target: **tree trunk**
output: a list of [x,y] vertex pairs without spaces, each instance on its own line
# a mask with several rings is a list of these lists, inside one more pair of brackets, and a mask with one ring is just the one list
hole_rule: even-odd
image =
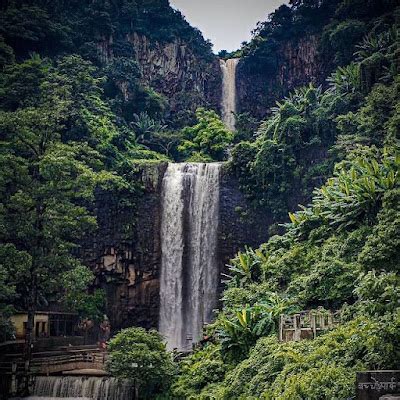
[[139,398],[139,388],[137,384],[135,383],[134,389],[135,395],[135,400],[138,400]]

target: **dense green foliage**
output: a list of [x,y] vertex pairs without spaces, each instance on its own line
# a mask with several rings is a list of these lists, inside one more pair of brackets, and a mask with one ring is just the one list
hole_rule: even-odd
[[107,363],[107,370],[114,376],[131,381],[139,391],[141,398],[148,398],[152,399],[156,394],[168,389],[174,373],[174,365],[172,361],[171,355],[167,352],[161,336],[157,331],[147,331],[141,328],[127,328],[118,333],[109,343],[109,359]]
[[333,165],[359,144],[380,146],[396,138],[398,127],[397,115],[398,99],[398,71],[398,24],[396,11],[374,22],[374,30],[355,44],[353,60],[347,65],[337,68],[327,80],[328,88],[324,89],[311,85],[296,90],[272,109],[272,115],[262,122],[258,130],[255,141],[245,141],[238,144],[232,151],[233,159],[232,168],[241,182],[242,188],[255,203],[263,206],[276,220],[281,221],[288,210],[295,208],[300,201],[308,201],[314,187],[320,186],[331,173]]
[[[177,148],[183,143],[183,134],[174,128],[176,121],[169,120],[170,129],[163,121],[168,112],[169,100],[144,83],[130,38],[134,34],[143,35],[155,43],[169,43],[176,40],[186,43],[201,62],[213,61],[210,44],[205,42],[200,32],[192,27],[164,0],[137,1],[90,1],[56,2],[21,0],[3,1],[0,7],[0,191],[3,199],[0,208],[0,286],[1,333],[11,334],[7,320],[14,309],[29,309],[30,316],[39,308],[45,308],[50,303],[58,303],[85,318],[100,319],[104,310],[104,293],[86,289],[94,283],[94,277],[82,264],[82,243],[98,229],[95,206],[96,194],[107,192],[116,194],[124,208],[134,217],[141,190],[135,176],[136,166],[148,160],[156,162],[185,157]],[[208,134],[208,140],[197,143],[207,157],[221,157],[220,145]],[[183,105],[185,115],[193,116],[193,107]],[[215,122],[222,124],[214,113]]]
[[[199,30],[190,26],[179,11],[173,9],[167,0],[144,0],[134,1],[126,0],[110,1],[106,0],[65,2],[58,0],[53,2],[24,0],[7,0],[0,5],[0,67],[24,60],[33,52],[52,59],[67,55],[77,55],[97,66],[105,78],[104,87],[106,97],[120,121],[128,124],[133,121],[134,114],[146,112],[153,118],[159,120],[166,119],[172,127],[181,127],[192,121],[195,108],[201,104],[206,105],[204,99],[191,102],[199,94],[193,89],[169,94],[168,98],[156,92],[163,90],[158,82],[152,82],[156,87],[150,87],[143,77],[138,63],[135,45],[137,38],[145,37],[150,46],[167,45],[176,42],[187,46],[189,53],[196,57],[199,69],[206,70],[215,59],[211,50],[211,44],[205,40]],[[174,105],[170,104],[172,95]]]
[[235,55],[243,58],[245,68],[251,73],[270,74],[276,72],[279,61],[279,52],[289,40],[297,44],[303,39],[313,36],[321,37],[318,48],[320,55],[329,71],[333,70],[338,66],[345,65],[350,62],[358,44],[365,34],[372,30],[376,33],[382,31],[385,18],[392,13],[397,1],[390,0],[371,0],[364,2],[360,1],[334,0],[292,0],[289,5],[282,5],[275,12],[271,13],[266,21],[258,23],[257,27],[253,32],[253,39],[249,42],[244,42],[241,49]]
[[16,289],[15,293],[19,298],[18,304],[28,310],[35,310],[41,302],[59,291],[61,274],[68,269],[78,268],[81,262],[72,254],[79,241],[97,223],[88,210],[96,186],[109,184],[123,185],[122,181],[104,168],[104,154],[112,148],[111,142],[116,130],[107,113],[107,106],[100,98],[99,80],[93,76],[93,67],[75,57],[62,58],[55,66],[36,56],[23,63],[7,67],[2,76],[0,87],[2,94],[1,128],[2,138],[0,153],[2,169],[1,182],[2,205],[1,210],[1,247],[9,255],[2,260],[2,269],[7,270],[8,284]]
[[96,219],[91,211],[95,188],[100,187],[123,191],[130,187],[121,174],[123,165],[132,161],[131,150],[135,145],[133,134],[127,135],[126,129],[118,126],[108,104],[102,97],[102,79],[93,65],[77,56],[66,56],[54,62],[35,55],[21,63],[6,66],[0,79],[1,105],[1,190],[2,196],[1,219],[1,235],[2,249],[8,256],[3,258],[2,268],[7,276],[7,284],[15,289],[14,304],[24,308],[35,309],[50,299],[56,300],[61,291],[63,273],[69,269],[75,269],[81,267],[77,250],[81,239],[96,227]]
[[183,39],[196,43],[199,54],[209,52],[210,43],[205,43],[200,32],[192,27],[185,21],[180,13],[171,8],[167,0],[141,0],[137,1],[121,0],[111,2],[106,0],[86,1],[71,1],[67,3],[60,1],[50,3],[46,1],[13,0],[2,3],[1,34],[18,55],[34,50],[43,51],[51,55],[62,52],[84,52],[98,58],[95,49],[97,41],[112,34],[116,36],[112,49],[120,56],[130,55],[133,49],[123,42],[123,35],[133,33],[144,34],[154,40],[167,42],[176,38]]
[[257,27],[253,32],[253,39],[248,43],[244,43],[238,55],[245,58],[246,68],[253,72],[271,73],[276,72],[278,61],[278,56],[277,51],[282,43],[288,39],[294,38],[299,39],[307,34],[317,33],[327,23],[331,17],[338,1],[301,1],[292,1],[290,5],[282,5],[274,12],[270,14],[267,21],[258,23]]
[[395,330],[399,328],[399,315],[382,318],[375,321],[360,317],[312,341],[293,342],[284,344],[280,343],[273,337],[261,338],[251,352],[248,358],[226,374],[224,385],[212,388],[210,393],[215,393],[216,398],[223,399],[308,399],[312,400],[323,399],[343,399],[351,397],[354,389],[355,372],[366,367],[374,369],[396,367],[398,361],[399,337]]
[[[341,65],[329,76],[327,90],[312,85],[296,90],[273,109],[271,115],[261,123],[254,141],[249,135],[233,149],[231,166],[247,195],[273,215],[276,221],[283,222],[285,210],[295,207],[298,199],[310,198],[310,203],[289,215],[289,222],[281,226],[282,234],[273,236],[257,250],[247,249],[239,253],[228,268],[222,297],[223,307],[212,326],[208,326],[208,335],[214,339],[181,362],[179,375],[173,389],[177,398],[216,399],[337,399],[354,398],[355,372],[360,370],[397,368],[400,361],[400,290],[399,265],[400,215],[399,82],[398,55],[399,50],[397,12],[371,23],[383,10],[374,11],[373,2],[364,9],[354,0],[338,4],[325,2],[327,6],[334,7],[339,22],[323,28],[335,46],[335,61]],[[277,341],[277,323],[280,314],[291,314],[304,309],[322,313],[324,309],[341,311],[339,325],[311,340],[282,343]],[[284,5],[259,31],[273,29],[266,36],[287,34],[275,20],[279,16],[282,26],[288,26],[291,13],[306,10],[308,2],[294,2],[294,11],[288,12]],[[252,42],[246,51],[265,52],[265,45]],[[366,27],[376,27],[365,37]],[[292,22],[291,29],[296,29],[297,22]]]
[[196,111],[197,124],[193,126],[187,127],[182,130],[183,141],[178,149],[188,161],[198,162],[201,161],[221,161],[226,158],[228,146],[233,141],[233,133],[227,129],[219,117],[214,111],[208,111],[201,108]]
[[[222,306],[214,323],[208,326],[208,340],[175,366],[158,332],[134,328],[123,330],[110,341],[109,371],[115,376],[133,381],[143,397],[169,396],[180,399],[345,399],[354,396],[355,371],[378,368],[397,368],[400,360],[400,159],[399,146],[400,118],[399,11],[391,0],[291,0],[291,7],[283,5],[255,30],[253,40],[234,55],[243,57],[243,71],[273,75],[276,71],[281,44],[290,39],[319,34],[319,54],[329,65],[329,76],[322,86],[311,84],[297,89],[276,104],[260,124],[249,112],[237,116],[237,133],[228,131],[215,111],[197,107],[196,93],[180,93],[179,109],[171,113],[169,100],[144,83],[129,38],[135,33],[146,36],[152,43],[185,40],[199,59],[213,61],[209,43],[163,0],[59,1],[8,0],[0,5],[0,166],[0,334],[11,334],[8,318],[15,308],[29,310],[28,345],[33,322],[33,313],[50,303],[62,305],[85,319],[100,320],[105,306],[104,292],[94,288],[94,275],[82,264],[81,243],[97,231],[96,193],[114,194],[134,218],[141,188],[134,175],[140,165],[165,161],[223,161],[230,155],[229,170],[237,177],[246,196],[267,213],[276,224],[270,227],[271,238],[257,249],[247,248],[238,253],[226,269]],[[276,338],[280,314],[290,314],[303,310],[339,310],[340,324],[310,341],[279,343]],[[297,207],[301,200],[309,205]]]

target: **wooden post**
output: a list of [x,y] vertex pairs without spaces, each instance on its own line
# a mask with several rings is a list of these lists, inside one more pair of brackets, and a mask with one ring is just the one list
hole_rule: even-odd
[[12,373],[11,386],[10,391],[12,395],[16,395],[17,393],[17,364],[14,360],[12,363]]
[[294,341],[300,341],[301,339],[301,331],[300,318],[300,314],[295,314],[294,317]]
[[310,315],[311,326],[313,334],[313,335],[314,340],[317,336],[316,327],[316,316],[314,313]]
[[333,326],[333,317],[332,312],[329,311],[328,318],[328,328],[332,328]]

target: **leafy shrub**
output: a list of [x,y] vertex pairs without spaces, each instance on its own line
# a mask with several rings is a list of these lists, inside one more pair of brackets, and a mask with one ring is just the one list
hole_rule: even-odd
[[[223,389],[223,399],[239,398],[292,399],[324,399],[328,398],[339,399],[351,397],[354,391],[355,371],[383,366],[390,368],[396,365],[400,348],[400,336],[398,332],[400,321],[400,314],[396,313],[376,320],[370,320],[364,317],[354,320],[323,335],[312,341],[278,343],[275,338],[267,337],[259,340],[247,359],[242,362],[227,374],[225,380],[221,385]],[[336,378],[334,383],[327,377]]]
[[306,371],[295,374],[289,374],[275,381],[271,389],[272,393],[265,393],[263,399],[300,400],[304,399],[311,400],[323,400],[327,399],[334,400],[342,400],[350,397],[350,394],[353,392],[355,383],[354,378],[356,372],[356,368],[349,368],[333,365],[327,366],[323,365],[317,368],[311,368]]
[[166,351],[166,347],[160,334],[156,331],[147,331],[142,328],[127,328],[118,333],[109,343],[109,359],[107,363],[107,370],[115,377],[126,379],[134,383],[142,397],[154,398],[154,395],[168,390],[175,372],[175,368],[170,354]]
[[334,57],[335,61],[338,65],[348,64],[351,60],[357,44],[358,44],[367,30],[364,22],[356,20],[346,20],[336,25],[329,33],[329,43],[335,55]]
[[222,360],[220,349],[220,346],[213,344],[207,344],[206,346],[187,357],[182,360],[179,365],[180,372],[176,381],[173,385],[172,391],[176,398],[183,399],[199,398],[199,394],[207,390],[214,383],[222,381],[229,366]]
[[225,359],[238,360],[242,359],[247,356],[249,351],[260,337],[273,333],[277,333],[279,321],[279,316],[284,313],[289,313],[293,308],[287,300],[274,293],[267,293],[264,301],[256,304],[238,309],[224,309],[225,313],[220,316],[216,323],[216,332],[221,345],[221,349]]
[[317,218],[340,231],[357,226],[363,223],[373,224],[379,210],[385,192],[398,187],[399,183],[399,176],[400,160],[396,148],[389,148],[380,159],[373,155],[373,150],[366,149],[367,154],[357,155],[350,161],[341,163],[336,166],[334,174],[322,188],[315,190],[311,209],[305,209],[295,214],[291,214],[291,224],[286,225],[298,234],[302,234],[307,228],[309,220]]
[[233,133],[228,130],[215,111],[209,111],[202,108],[199,108],[196,112],[197,123],[193,126],[182,129],[183,140],[178,149],[182,154],[183,158],[187,159],[191,159],[191,157],[198,160],[200,157],[207,160],[222,161],[226,156],[227,152],[227,148],[233,140]]
[[400,251],[399,253],[400,244],[400,189],[396,189],[385,192],[382,202],[383,202],[381,211],[377,214],[377,223],[374,227],[370,235],[368,236],[364,247],[359,255],[359,262],[363,265],[365,270],[372,269],[391,271],[399,271],[400,259]]
[[400,276],[393,272],[389,273],[383,272],[377,272],[373,270],[359,276],[355,293],[358,297],[358,311],[372,316],[377,315],[381,315],[388,312],[393,312],[400,307]]
[[232,260],[230,265],[228,265],[229,274],[223,274],[226,276],[229,287],[242,287],[250,283],[258,281],[261,273],[260,268],[260,263],[263,258],[263,254],[258,250],[255,251],[251,249],[247,248],[243,253],[239,251],[236,257]]

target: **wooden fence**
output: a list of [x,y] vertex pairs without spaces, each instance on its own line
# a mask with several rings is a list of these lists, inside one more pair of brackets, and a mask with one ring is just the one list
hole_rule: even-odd
[[291,315],[286,315],[282,314],[280,317],[279,328],[279,340],[283,342],[294,341],[298,341],[304,339],[312,339],[318,336],[318,334],[331,328],[339,323],[339,312],[335,312],[324,310],[312,310],[308,311],[304,311]]

